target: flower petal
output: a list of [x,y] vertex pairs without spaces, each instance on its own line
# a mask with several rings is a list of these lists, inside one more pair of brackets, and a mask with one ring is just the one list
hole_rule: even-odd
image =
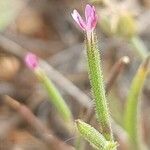
[[92,28],[95,28],[97,23],[98,17],[96,13],[95,12],[94,10],[93,15],[93,19],[91,24]]
[[87,3],[85,10],[85,20],[86,18],[85,22],[80,15],[77,11],[78,10],[74,10],[72,14],[71,14],[73,18],[77,23],[80,27],[82,29],[88,32],[91,32],[96,26],[97,22],[97,18],[98,18],[96,14],[95,7],[88,4]]
[[93,29],[92,23],[92,19],[93,18],[89,17],[86,24],[86,30],[89,31]]
[[97,16],[95,11],[95,7],[93,6],[89,6],[91,5],[87,4],[85,10],[86,24],[86,30],[92,30],[96,27],[97,21]]
[[93,9],[91,5],[87,4],[85,9],[85,13],[86,23],[89,17],[91,17],[91,14],[93,17],[92,13],[93,15]]
[[81,29],[85,30],[85,23],[80,15],[77,10],[74,10],[72,14],[71,12],[71,14],[73,18],[77,23],[80,27]]

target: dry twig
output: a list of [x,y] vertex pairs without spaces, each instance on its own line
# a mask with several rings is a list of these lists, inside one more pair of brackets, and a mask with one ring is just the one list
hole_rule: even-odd
[[75,149],[73,147],[68,145],[59,139],[55,137],[49,129],[34,115],[27,106],[24,105],[19,103],[19,102],[12,98],[8,96],[4,96],[4,99],[3,97],[5,104],[6,104],[13,109],[18,112],[19,116],[20,114],[22,118],[27,122],[34,128],[42,140],[45,142],[54,150],[62,149],[63,150],[71,150]]

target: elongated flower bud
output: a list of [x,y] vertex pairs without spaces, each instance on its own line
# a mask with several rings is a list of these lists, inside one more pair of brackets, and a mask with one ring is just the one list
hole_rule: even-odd
[[100,133],[94,128],[92,127],[88,124],[80,120],[76,120],[76,126],[78,130],[82,137],[86,139],[95,149],[100,150],[98,149],[109,150],[115,150],[117,146],[117,144],[116,143],[111,141],[107,141],[104,136]]

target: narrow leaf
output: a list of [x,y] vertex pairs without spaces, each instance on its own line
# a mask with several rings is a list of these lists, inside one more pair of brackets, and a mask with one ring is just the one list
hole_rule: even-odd
[[149,68],[149,63],[150,57],[148,57],[141,65],[138,70],[131,84],[131,85],[128,96],[125,110],[124,119],[125,129],[126,129],[128,134],[131,141],[135,147],[137,149],[138,149],[140,141],[139,140],[139,133],[140,129],[138,125],[139,125],[139,101],[138,99],[144,84],[144,82],[148,74]]

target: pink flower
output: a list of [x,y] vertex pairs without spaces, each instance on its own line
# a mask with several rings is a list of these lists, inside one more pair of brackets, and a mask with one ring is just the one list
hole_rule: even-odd
[[38,66],[38,59],[36,55],[32,53],[28,52],[30,53],[27,53],[26,57],[25,55],[25,62],[28,67],[33,70],[34,69]]
[[85,22],[80,15],[77,10],[74,10],[72,14],[71,14],[73,18],[77,23],[80,27],[82,29],[87,32],[90,32],[94,30],[96,26],[97,22],[97,18],[98,18],[95,11],[95,7],[88,4],[87,3],[85,10]]

